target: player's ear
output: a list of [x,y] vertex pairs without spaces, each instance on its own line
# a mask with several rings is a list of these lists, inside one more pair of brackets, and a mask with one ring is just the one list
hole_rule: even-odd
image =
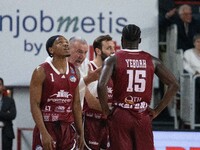
[[99,55],[101,54],[101,50],[99,48],[95,48],[96,54]]
[[49,47],[49,52],[53,57],[53,48],[51,47]]
[[138,43],[141,43],[141,39],[140,37]]
[[121,35],[121,42],[122,48],[124,47],[123,44],[124,46],[123,41],[123,37]]

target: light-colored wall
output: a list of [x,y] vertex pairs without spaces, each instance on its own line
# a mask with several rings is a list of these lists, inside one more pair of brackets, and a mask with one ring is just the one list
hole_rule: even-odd
[[[15,138],[13,142],[13,150],[17,150],[17,129],[20,128],[33,128],[35,124],[34,123],[30,110],[29,90],[29,87],[19,87],[13,89],[13,97],[15,101],[17,111],[17,115],[14,121],[13,120],[13,125],[15,133]],[[21,140],[21,150],[29,150],[31,149],[32,141],[32,131],[22,131]]]

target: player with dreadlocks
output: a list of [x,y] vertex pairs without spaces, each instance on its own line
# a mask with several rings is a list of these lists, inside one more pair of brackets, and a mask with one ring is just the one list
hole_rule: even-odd
[[[163,65],[159,59],[144,51],[138,48],[141,41],[140,35],[141,31],[139,27],[133,24],[131,24],[124,27],[122,31],[122,36],[121,40],[123,49],[115,53],[115,55],[110,57],[104,61],[104,66],[103,66],[98,85],[98,95],[102,108],[103,113],[108,116],[109,123],[110,129],[110,146],[109,150],[154,150],[153,134],[152,129],[152,119],[158,116],[161,112],[169,103],[173,98],[177,91],[179,87],[176,79],[172,73]],[[151,100],[153,85],[153,79],[155,73],[161,81],[168,87],[163,97],[158,105],[154,108],[149,107]],[[114,108],[112,112],[110,112],[107,102],[108,96],[106,88],[108,82],[111,76],[113,83],[113,92]]]

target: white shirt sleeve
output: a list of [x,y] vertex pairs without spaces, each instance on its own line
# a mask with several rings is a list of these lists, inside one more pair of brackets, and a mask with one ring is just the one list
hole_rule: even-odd
[[195,74],[196,70],[197,71],[199,72],[200,68],[200,57],[195,54],[193,49],[188,49],[190,50],[186,50],[184,53],[183,61],[183,65],[184,69],[190,73]]
[[79,88],[80,100],[81,106],[83,109],[83,105],[85,93],[86,89],[85,91],[86,86],[83,78],[81,76],[81,78],[79,82]]
[[84,100],[85,92],[86,85],[84,81],[84,77],[87,76],[88,72],[88,68],[89,66],[87,65],[90,65],[90,61],[86,58],[79,68],[81,79],[80,77],[79,86],[80,99],[82,108],[83,108],[83,104]]

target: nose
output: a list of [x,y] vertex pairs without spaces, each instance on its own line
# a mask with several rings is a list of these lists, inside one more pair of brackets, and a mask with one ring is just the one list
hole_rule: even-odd
[[69,47],[69,44],[66,42],[65,42],[62,44],[66,47]]
[[115,52],[115,48],[112,48],[111,50],[111,54],[114,54]]

